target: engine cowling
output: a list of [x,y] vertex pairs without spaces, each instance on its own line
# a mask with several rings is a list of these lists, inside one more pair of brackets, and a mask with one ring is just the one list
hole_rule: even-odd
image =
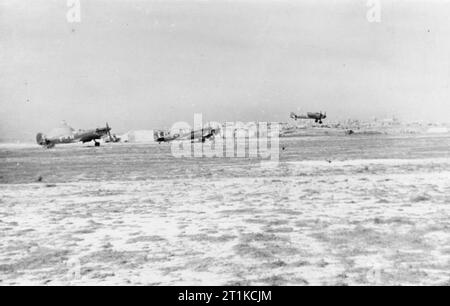
[[40,133],[39,132],[36,136],[36,140],[37,144],[42,145],[47,145],[47,140],[44,134]]

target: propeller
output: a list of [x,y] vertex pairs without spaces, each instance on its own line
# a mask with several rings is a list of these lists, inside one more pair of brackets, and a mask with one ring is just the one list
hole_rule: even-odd
[[113,140],[110,132],[111,130],[111,129],[106,121],[106,129],[110,140],[112,141]]

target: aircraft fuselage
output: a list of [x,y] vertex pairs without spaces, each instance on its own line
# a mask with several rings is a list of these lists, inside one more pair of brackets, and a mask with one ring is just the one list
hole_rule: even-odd
[[107,135],[111,128],[107,127],[75,132],[73,132],[70,134],[57,137],[48,138],[40,132],[36,137],[36,140],[39,145],[49,148],[53,147],[57,144],[64,144],[80,142],[84,143],[88,142],[93,141],[97,144],[100,144],[94,141],[100,139],[104,136]]
[[298,115],[292,112],[291,114],[291,118],[295,120],[302,119],[308,119],[315,120],[316,123],[321,123],[322,125],[322,120],[327,118],[326,114],[324,114],[321,112],[309,112],[305,114]]

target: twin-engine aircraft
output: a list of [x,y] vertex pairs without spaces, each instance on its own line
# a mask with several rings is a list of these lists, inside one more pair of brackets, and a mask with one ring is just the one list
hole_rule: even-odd
[[62,126],[53,130],[47,135],[40,133],[37,134],[36,139],[37,143],[42,146],[46,148],[53,148],[57,144],[63,144],[80,142],[84,143],[88,142],[93,141],[96,147],[100,146],[100,142],[96,141],[98,140],[107,135],[108,135],[110,139],[114,139],[110,134],[111,129],[107,122],[105,127],[87,130],[80,130],[76,131],[64,122],[63,122]]
[[203,142],[207,140],[212,140],[217,133],[217,129],[209,127],[192,131],[182,134],[170,134],[169,132],[158,130],[154,131],[154,137],[155,141],[159,143],[164,142],[170,142],[176,140],[189,140],[193,141],[197,140]]
[[325,113],[319,112],[309,112],[306,114],[298,115],[293,112],[291,112],[290,117],[295,120],[302,119],[306,119],[315,120],[315,123],[323,124],[322,120],[327,118],[326,111]]

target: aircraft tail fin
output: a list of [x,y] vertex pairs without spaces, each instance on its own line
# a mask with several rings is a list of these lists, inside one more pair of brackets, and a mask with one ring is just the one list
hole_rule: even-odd
[[165,134],[164,131],[160,130],[154,130],[153,132],[154,140],[158,142],[159,141],[163,141],[164,139]]

